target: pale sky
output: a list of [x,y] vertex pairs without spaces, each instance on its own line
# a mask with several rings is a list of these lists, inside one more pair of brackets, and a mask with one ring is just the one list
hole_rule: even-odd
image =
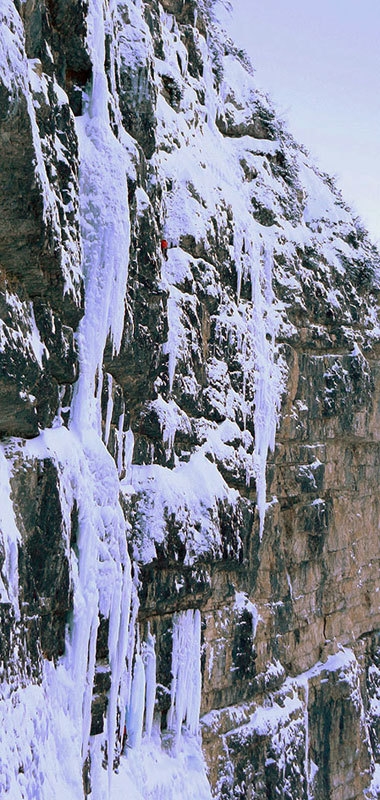
[[268,92],[293,135],[308,148],[321,168],[336,177],[345,199],[368,227],[374,239],[380,242],[380,0],[264,0],[231,0],[234,14],[227,24],[232,38],[247,51],[255,69],[258,86]]

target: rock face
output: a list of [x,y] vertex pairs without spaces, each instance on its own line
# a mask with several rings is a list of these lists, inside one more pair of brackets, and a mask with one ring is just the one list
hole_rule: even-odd
[[[0,13],[0,435],[0,537],[1,789],[5,797],[50,800],[52,796],[138,799],[352,800],[380,797],[380,612],[378,577],[380,381],[378,304],[380,257],[331,180],[320,173],[277,118],[269,100],[257,90],[249,63],[219,28],[212,0],[120,0],[114,3],[4,0]],[[169,241],[167,260],[161,254],[160,239]]]

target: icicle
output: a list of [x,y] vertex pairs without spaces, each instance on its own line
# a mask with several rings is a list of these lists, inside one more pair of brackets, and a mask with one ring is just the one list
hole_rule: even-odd
[[168,715],[168,728],[176,731],[178,740],[179,736],[183,717],[183,711],[180,707],[180,695],[178,688],[181,666],[181,659],[183,655],[180,649],[182,644],[180,640],[182,614],[178,614],[173,617],[172,646],[172,660],[171,671],[172,675],[171,690],[171,706]]
[[[111,790],[111,782],[113,767],[113,755],[115,748],[117,717],[117,705],[127,655],[132,586],[129,561],[127,567],[123,572],[119,584],[115,589],[112,600],[112,606],[110,615],[108,644],[110,657],[111,677],[111,687],[110,691],[107,718],[107,743],[109,756],[108,769],[109,791]],[[121,709],[125,704],[121,702]]]
[[[120,710],[120,734],[123,735],[125,726],[128,734],[128,728],[129,708],[131,710],[133,677],[133,670],[132,666],[137,634],[137,624],[136,624],[139,602],[136,587],[137,582],[135,577],[132,581],[130,574],[128,576],[128,588],[129,596],[127,604],[123,601],[123,610],[128,609],[128,621],[123,617],[120,624],[120,637],[121,639],[118,658],[120,670],[120,682],[118,702]],[[132,746],[128,736],[127,744]]]
[[241,294],[241,289],[243,274],[243,254],[245,241],[243,233],[239,227],[235,226],[234,233],[234,247],[233,245],[235,266],[237,277],[237,303],[238,305],[240,300]]
[[97,374],[97,382],[96,397],[97,419],[97,433],[101,438],[102,432],[102,422],[101,401],[103,385],[103,371],[100,369]]
[[119,477],[123,473],[124,467],[124,434],[123,430],[125,414],[124,412],[119,416],[118,433],[117,437],[118,447],[118,471]]
[[145,670],[145,680],[146,688],[145,693],[146,699],[145,722],[145,731],[148,739],[150,738],[152,729],[156,692],[156,665],[155,642],[155,637],[150,633],[150,629],[148,628],[147,640],[143,646],[143,659]]
[[89,637],[88,650],[88,663],[83,702],[82,754],[82,759],[85,760],[87,756],[90,735],[91,723],[91,713],[92,693],[95,673],[96,651],[97,630],[99,622],[97,612],[92,619]]
[[93,563],[97,561],[98,547],[96,531],[91,514],[91,500],[86,500],[86,491],[91,496],[91,480],[85,462],[81,465],[84,471],[83,484],[83,493],[78,497],[79,519],[77,540],[78,554],[77,570],[74,561],[73,568],[74,602],[74,610],[71,640],[67,645],[66,661],[72,675],[74,692],[70,699],[71,715],[74,720],[80,714],[82,721],[82,758],[86,758],[91,722],[91,705],[95,668],[96,639],[98,624],[98,599],[99,595]]
[[126,661],[125,684],[123,688],[124,704],[126,711],[126,716],[128,715],[128,711],[131,701],[132,685],[133,665],[133,661],[138,631],[137,622],[137,618],[139,606],[138,590],[139,582],[138,574],[135,566],[135,570],[132,581],[131,590],[131,607],[127,642]]
[[129,479],[130,475],[131,468],[133,456],[134,446],[134,436],[130,427],[125,433],[124,456],[124,465],[127,479]]
[[143,661],[139,652],[136,656],[131,691],[131,697],[127,715],[127,723],[128,745],[133,748],[140,748],[142,737],[145,702],[145,673]]
[[239,303],[241,295],[242,275],[242,270],[241,263],[237,263],[239,264],[236,264],[237,278],[237,303]]
[[107,373],[107,394],[108,392],[107,401],[106,420],[105,424],[104,435],[104,442],[107,448],[108,444],[110,435],[110,430],[113,412],[113,399],[112,392],[113,380],[111,375]]

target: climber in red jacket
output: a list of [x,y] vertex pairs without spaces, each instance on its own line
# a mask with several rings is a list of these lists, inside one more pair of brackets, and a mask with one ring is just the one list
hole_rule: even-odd
[[161,239],[161,250],[162,254],[166,261],[168,258],[168,252],[167,254],[168,247],[168,243],[166,239]]

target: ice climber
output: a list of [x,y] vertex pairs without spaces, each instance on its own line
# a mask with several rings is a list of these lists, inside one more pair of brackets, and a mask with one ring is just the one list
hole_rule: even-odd
[[161,239],[161,250],[162,254],[166,261],[168,258],[168,252],[167,254],[168,247],[168,243],[166,239]]

